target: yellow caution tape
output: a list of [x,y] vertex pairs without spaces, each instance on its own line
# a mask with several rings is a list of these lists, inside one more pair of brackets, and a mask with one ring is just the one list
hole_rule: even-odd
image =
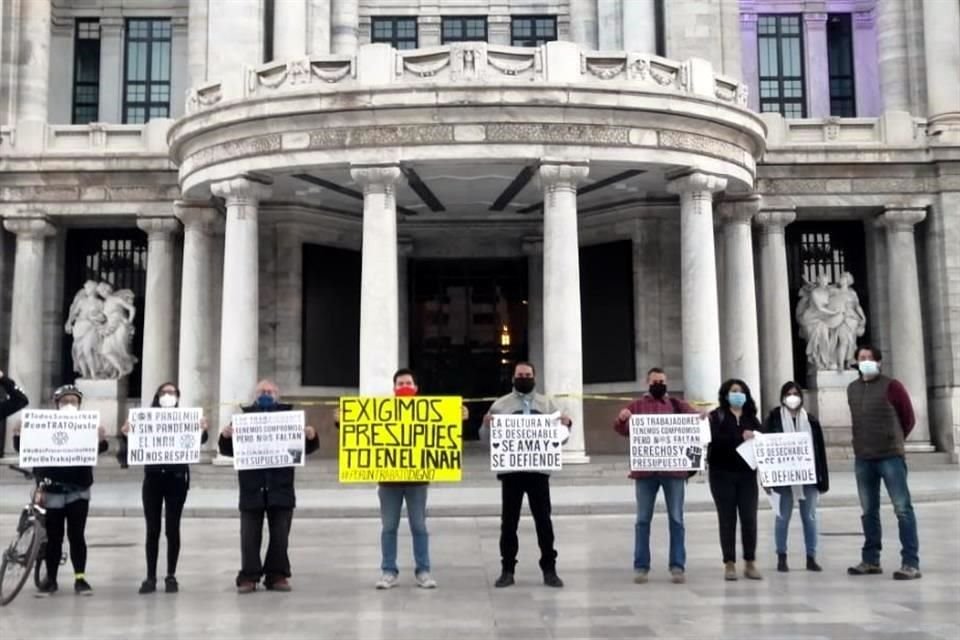
[[[632,402],[638,398],[634,396],[619,396],[600,394],[586,394],[563,393],[559,394],[546,394],[554,398],[564,399],[568,398],[584,400],[592,400],[626,402]],[[300,407],[319,407],[324,406],[335,407],[339,406],[339,398],[326,400],[300,400],[295,397],[288,397],[281,400]],[[462,403],[493,402],[503,396],[491,396],[488,397],[463,398]],[[685,400],[690,406],[704,408],[716,406],[716,402]],[[219,406],[249,406],[250,401],[242,402],[221,402]]]

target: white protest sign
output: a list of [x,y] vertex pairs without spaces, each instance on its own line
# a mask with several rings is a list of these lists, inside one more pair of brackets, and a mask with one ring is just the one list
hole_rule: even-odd
[[766,487],[815,484],[817,480],[813,443],[810,433],[800,431],[799,433],[755,434],[754,450],[761,484]]
[[233,467],[238,470],[281,467],[303,466],[305,462],[305,417],[303,411],[286,411],[282,412],[247,413],[235,415],[232,419],[233,435]]
[[696,471],[704,469],[705,451],[703,421],[698,414],[648,414],[646,415],[632,415],[630,419],[630,457],[631,471],[663,472]]
[[19,465],[25,467],[45,467],[96,466],[98,456],[100,415],[98,411],[81,411],[73,412],[54,410],[28,410],[23,412],[20,440]]
[[128,414],[128,463],[132,465],[173,464],[194,464],[200,462],[200,452],[202,428],[202,408],[141,408],[130,410]]
[[490,460],[491,470],[500,473],[518,471],[552,471],[562,469],[562,444],[569,435],[569,429],[560,423],[559,413],[548,415],[492,415],[490,426]]

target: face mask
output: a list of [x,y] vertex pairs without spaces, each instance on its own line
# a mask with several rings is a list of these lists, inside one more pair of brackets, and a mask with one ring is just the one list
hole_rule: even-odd
[[517,392],[523,394],[529,394],[535,389],[535,378],[516,377],[513,382],[514,387]]
[[650,395],[656,399],[661,399],[666,395],[667,391],[667,387],[664,383],[656,382],[649,385],[649,391]]
[[79,409],[77,405],[73,404],[64,404],[60,406],[60,411],[67,412],[77,412]]
[[393,390],[396,397],[411,397],[417,395],[417,389],[414,387],[398,387]]
[[259,408],[264,409],[268,409],[273,407],[276,403],[276,399],[271,395],[266,393],[262,393],[257,397],[256,404]]
[[166,393],[159,396],[158,401],[159,406],[163,408],[173,408],[177,406],[178,400],[177,396],[173,394]]
[[795,395],[789,395],[785,397],[783,402],[786,407],[791,410],[795,410],[799,408],[802,404],[802,397]]
[[876,361],[868,360],[859,361],[857,366],[860,373],[864,376],[875,376],[879,374],[879,365]]
[[744,406],[747,400],[746,393],[741,392],[730,391],[727,398],[731,407],[740,408]]

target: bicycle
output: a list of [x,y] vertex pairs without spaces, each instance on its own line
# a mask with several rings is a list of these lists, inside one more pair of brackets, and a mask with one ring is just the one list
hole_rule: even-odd
[[[39,588],[46,576],[45,562],[41,559],[45,556],[46,544],[44,489],[42,485],[35,487],[31,495],[30,503],[24,506],[19,518],[16,533],[10,544],[3,552],[0,561],[0,606],[5,606],[14,600],[21,590],[32,572],[34,576],[35,585]],[[28,480],[34,479],[33,473],[13,465],[8,465],[10,469],[22,474]]]

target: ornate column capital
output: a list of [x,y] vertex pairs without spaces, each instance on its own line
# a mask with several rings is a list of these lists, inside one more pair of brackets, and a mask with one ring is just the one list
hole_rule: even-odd
[[807,29],[815,28],[816,29],[825,29],[828,17],[828,13],[803,13],[803,21]]
[[725,224],[738,224],[749,225],[758,212],[762,202],[762,197],[758,194],[752,194],[743,198],[725,200],[718,205],[718,211],[721,221]]
[[530,256],[543,255],[543,238],[539,236],[530,236],[522,238],[521,243],[522,251],[525,255]]
[[392,191],[396,183],[400,178],[402,174],[398,164],[379,164],[377,165],[351,165],[350,174],[352,179],[363,188],[364,194],[373,193],[386,193]]
[[667,182],[666,188],[669,193],[680,195],[695,193],[712,193],[720,191],[726,188],[727,183],[727,179],[722,177],[700,172],[691,172],[674,177]]
[[887,207],[884,212],[879,218],[887,229],[892,232],[913,232],[913,227],[926,218],[926,209],[921,207]]
[[17,235],[19,239],[27,239],[25,240],[39,239],[56,234],[57,228],[44,217],[16,217],[12,218],[4,218],[3,225],[6,230]]
[[757,224],[765,234],[770,234],[783,233],[786,226],[795,221],[796,217],[796,213],[794,208],[789,208],[785,209],[773,209],[763,210],[758,213],[755,218]]
[[212,235],[222,230],[224,223],[223,215],[216,209],[206,202],[174,201],[174,214],[181,222],[186,230],[193,231],[198,231]]
[[539,173],[543,187],[548,190],[565,189],[575,190],[578,184],[587,177],[589,170],[588,162],[576,163],[568,163],[545,160],[540,164]]
[[154,239],[155,236],[172,235],[180,230],[180,222],[174,217],[139,217],[137,220],[137,225],[141,230],[145,231],[150,239]]
[[248,205],[256,206],[260,201],[270,197],[272,191],[269,185],[256,179],[246,176],[237,177],[211,184],[211,191],[214,196],[221,197],[226,200],[227,206]]

